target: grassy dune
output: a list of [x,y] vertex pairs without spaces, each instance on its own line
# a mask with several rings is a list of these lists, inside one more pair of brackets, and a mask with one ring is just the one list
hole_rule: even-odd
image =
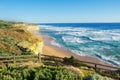
[[[33,52],[31,48],[30,50],[28,46],[32,46],[34,44],[37,42],[39,42],[43,41],[34,36],[31,32],[24,28],[22,27],[28,27],[29,29],[29,24],[25,24],[28,26],[23,26],[19,25],[19,24],[22,24],[20,23],[14,23],[10,22],[0,21],[0,54],[4,55],[5,53],[5,55],[9,54],[7,55],[12,54],[22,54],[26,53],[24,54],[28,53],[32,54],[33,53],[34,55],[34,50]],[[15,26],[15,24],[18,24],[18,25],[18,26]],[[23,43],[24,43],[26,44],[22,44]],[[24,45],[28,45],[26,46]]]

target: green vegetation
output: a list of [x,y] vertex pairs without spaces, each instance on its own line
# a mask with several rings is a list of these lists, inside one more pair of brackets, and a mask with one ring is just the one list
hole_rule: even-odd
[[90,67],[90,66],[84,63],[79,61],[79,60],[74,58],[74,57],[71,56],[70,58],[63,58],[64,61],[63,62],[64,64],[69,65],[73,65],[75,67],[85,66]]
[[73,60],[76,58],[73,56],[72,56],[68,59]]
[[58,67],[48,66],[34,67],[36,68],[22,67],[12,66],[8,68],[1,68],[0,71],[0,79],[3,80],[112,80],[112,79],[105,77],[103,77],[99,75],[89,75],[86,77],[81,76],[83,75],[78,75],[74,74],[74,72],[69,69],[69,70],[63,67]]
[[3,56],[8,55],[13,55],[13,53],[11,52],[6,51],[4,48],[0,48],[0,52],[1,54],[0,55],[5,55]]
[[13,28],[12,23],[11,22],[7,22],[2,20],[0,20],[0,28],[4,29],[8,29]]
[[45,67],[47,66],[43,66],[41,67],[33,68],[19,67],[10,67],[7,69],[1,69],[0,72],[0,79],[5,80],[81,80],[83,79],[79,76],[77,76],[70,71],[69,71],[64,68],[58,67],[53,67],[49,66]]
[[120,78],[120,70],[115,70],[111,71],[107,70],[97,69],[97,73],[98,73],[104,76],[105,75],[110,76],[108,77],[113,77],[114,75],[114,78]]
[[13,39],[9,37],[5,36],[6,37],[2,37],[1,36],[0,41],[8,42],[7,43],[12,45],[13,47],[16,43],[17,42]]
[[25,51],[27,52],[22,52],[21,55],[32,55],[33,53],[29,51]]
[[88,80],[112,80],[112,79],[105,77],[99,76],[101,75],[93,74],[95,75],[90,75],[85,79]]

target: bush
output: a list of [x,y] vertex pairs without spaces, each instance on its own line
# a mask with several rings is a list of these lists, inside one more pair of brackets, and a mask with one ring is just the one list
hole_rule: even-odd
[[76,59],[72,56],[69,58],[65,58],[67,57],[63,58],[63,63],[66,65],[71,65],[77,67],[84,66],[88,66],[88,65],[82,62],[79,61],[81,60]]
[[68,59],[73,60],[76,58],[73,56],[72,56]]
[[12,66],[14,67],[10,67],[7,69],[2,69],[0,72],[0,79],[3,80],[82,80],[82,77],[78,76],[75,75],[77,74],[71,73],[73,72],[67,70],[67,69],[59,67],[54,67],[50,66],[44,67],[32,68],[28,68],[18,67]]
[[87,80],[113,80],[113,79],[105,77],[99,76],[101,75],[94,74],[93,75],[89,75],[86,79]]
[[7,22],[0,20],[0,28],[4,29],[8,29],[13,28],[12,23],[11,22]]
[[27,52],[22,52],[21,55],[32,55],[33,53],[29,51]]
[[111,76],[113,78],[118,78],[119,80],[120,76],[120,70],[112,70],[114,71],[110,70],[104,70],[100,69],[96,72],[103,75],[106,75],[107,73],[107,76]]

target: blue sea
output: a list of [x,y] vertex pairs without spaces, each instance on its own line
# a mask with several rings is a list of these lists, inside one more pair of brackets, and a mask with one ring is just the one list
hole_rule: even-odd
[[49,24],[40,24],[40,28],[42,33],[44,34],[52,37],[55,38],[55,41],[50,43],[53,45],[55,45],[57,46],[66,48],[70,50],[76,54],[82,56],[87,55],[95,57],[110,63],[114,65],[120,66],[120,23],[53,23]]

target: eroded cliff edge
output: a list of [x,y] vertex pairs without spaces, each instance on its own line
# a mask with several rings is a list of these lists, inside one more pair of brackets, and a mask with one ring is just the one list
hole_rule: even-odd
[[42,53],[43,43],[43,39],[41,38],[36,37],[32,32],[37,31],[39,31],[39,26],[34,24],[22,23],[17,22],[16,24],[16,22],[12,22],[0,21],[0,55],[4,55],[17,54],[35,54]]

